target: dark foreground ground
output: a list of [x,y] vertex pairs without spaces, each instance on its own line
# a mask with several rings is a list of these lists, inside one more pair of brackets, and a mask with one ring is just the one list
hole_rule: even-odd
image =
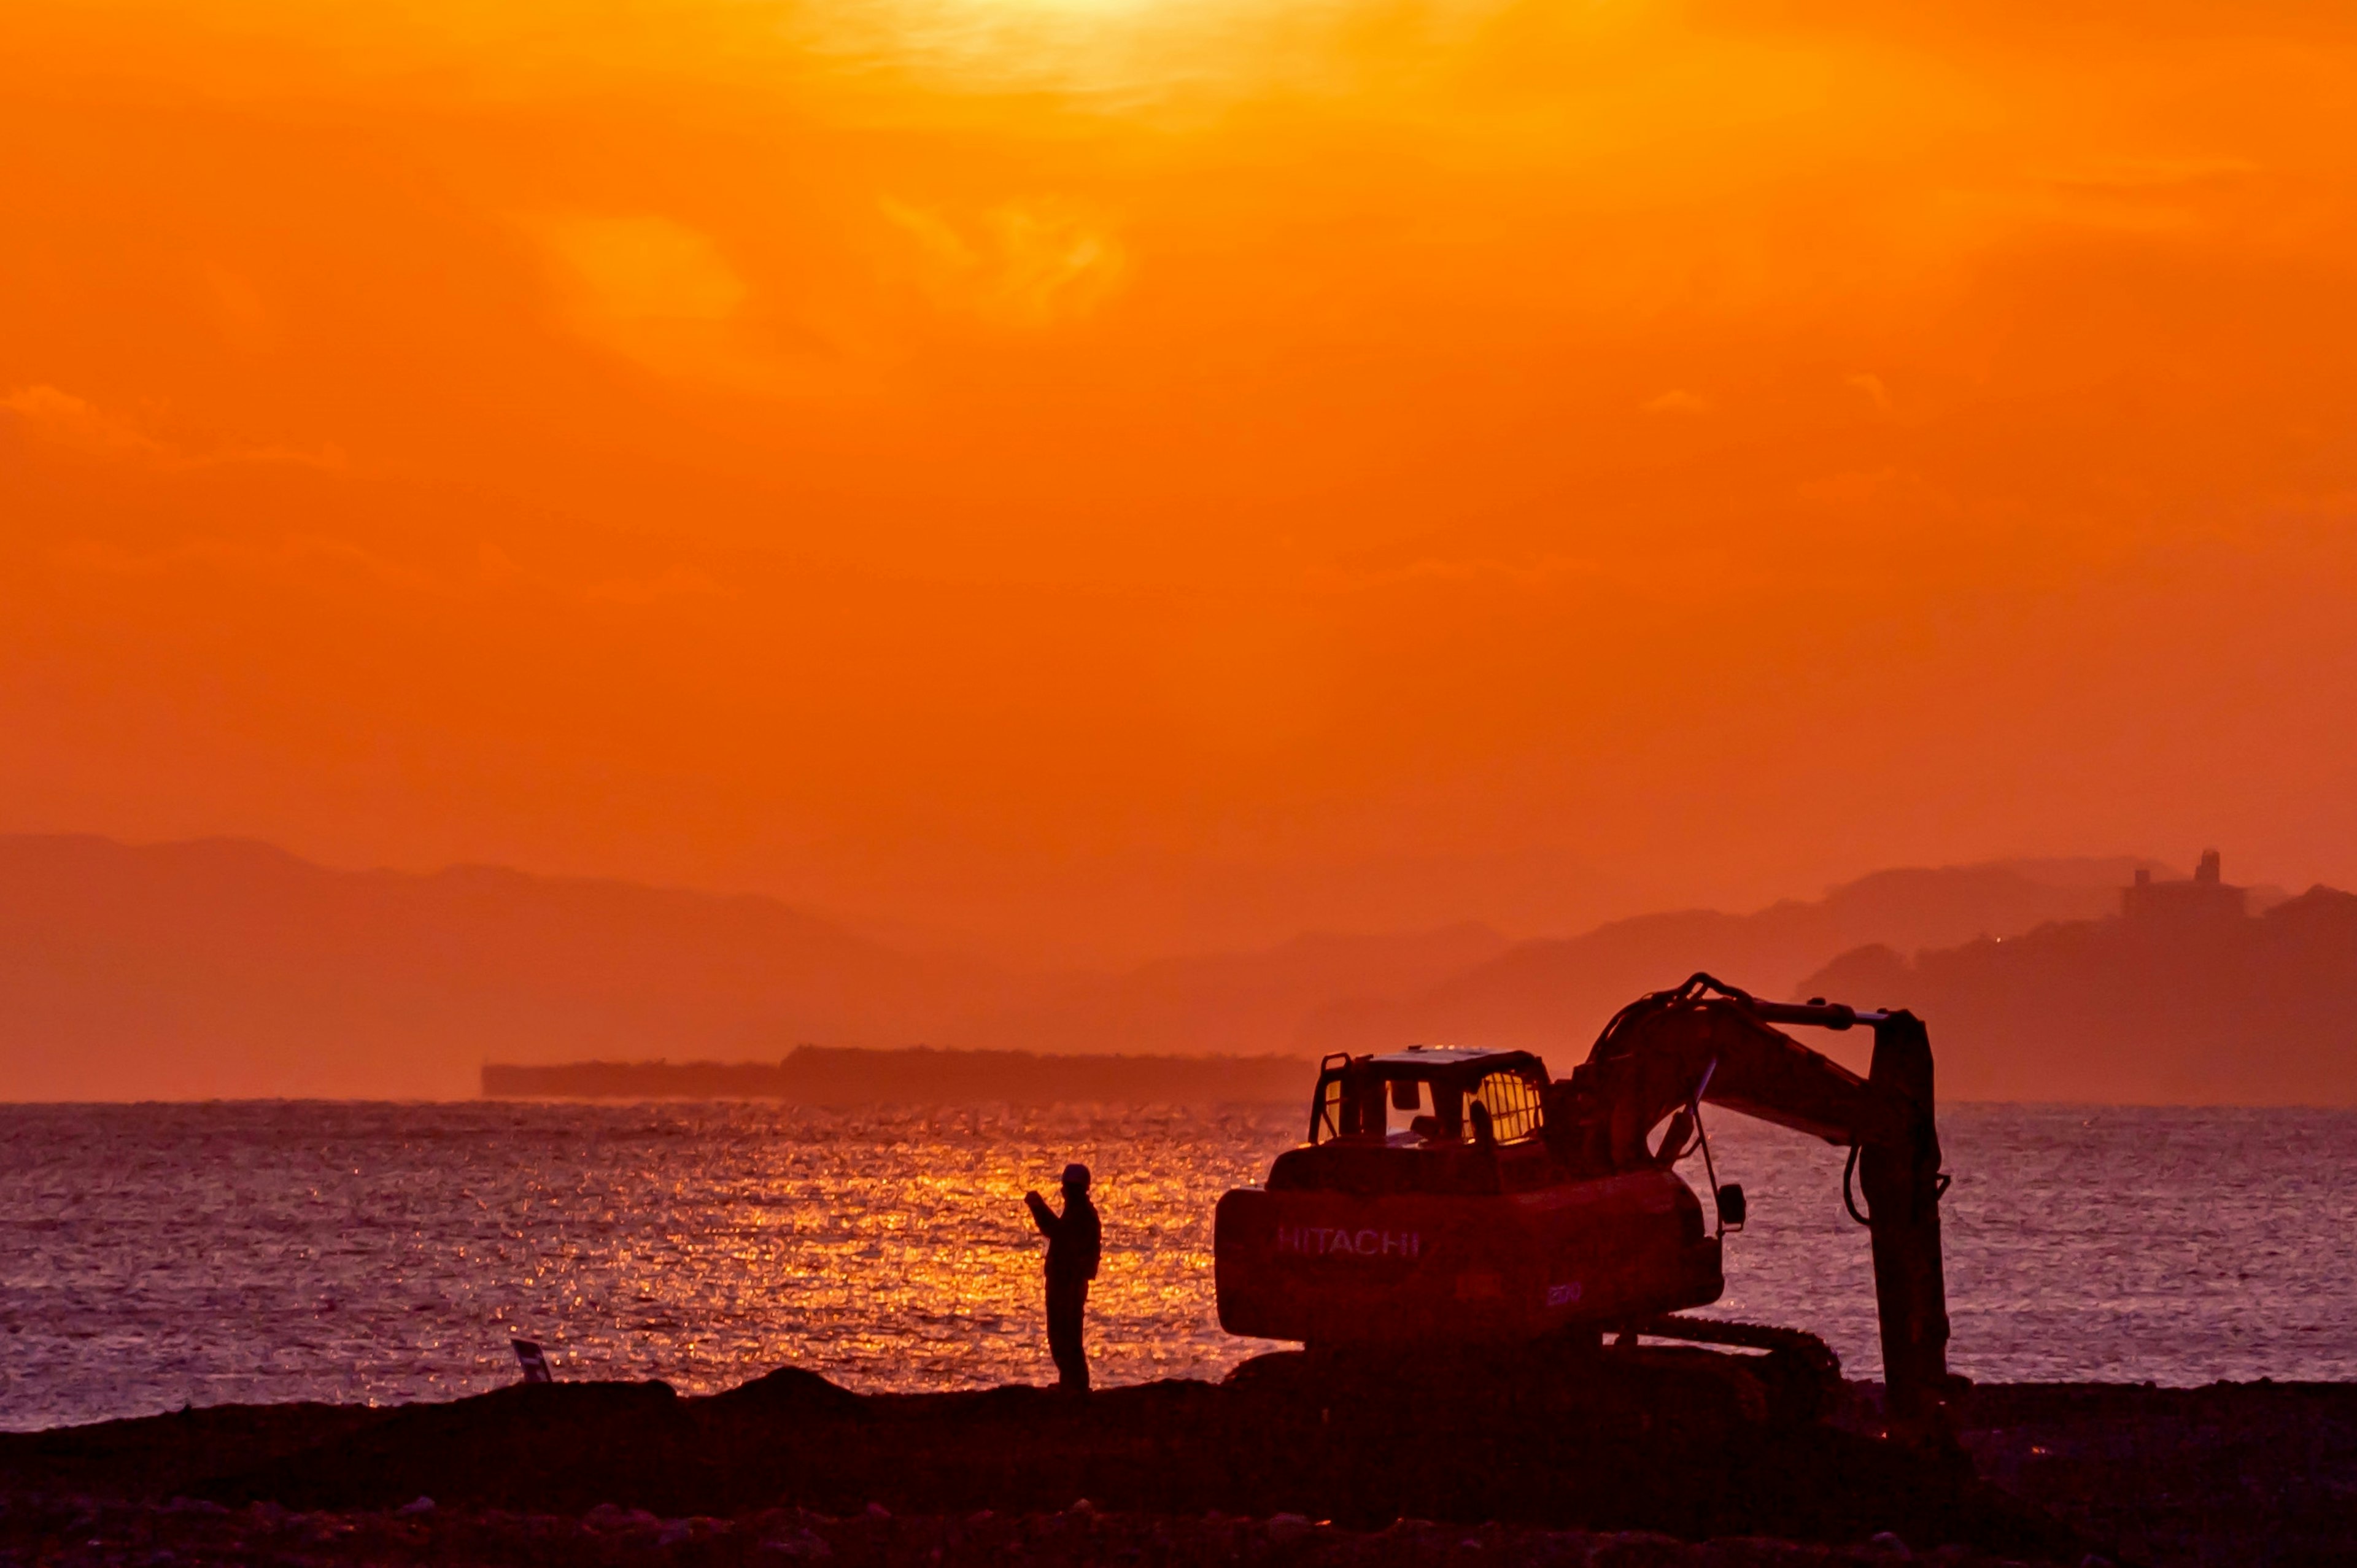
[[2357,1386],[2239,1385],[2176,1391],[2115,1386],[1999,1386],[1975,1391],[1961,1457],[1940,1459],[1835,1425],[1792,1422],[1689,1381],[1665,1400],[1658,1367],[1468,1380],[1456,1373],[1330,1388],[1297,1364],[1221,1386],[1176,1381],[1105,1391],[1080,1404],[1026,1387],[953,1395],[861,1397],[791,1369],[711,1398],[678,1398],[663,1384],[554,1384],[433,1405],[228,1407],[37,1434],[0,1434],[0,1563],[178,1564],[826,1564],[828,1568],[952,1568],[963,1564],[1426,1568],[1537,1564],[1614,1568],[1894,1562],[1906,1555],[1945,1563],[2357,1563]]

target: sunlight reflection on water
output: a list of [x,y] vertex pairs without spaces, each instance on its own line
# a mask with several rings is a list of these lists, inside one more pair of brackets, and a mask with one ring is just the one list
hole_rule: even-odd
[[[1301,1121],[1291,1107],[1204,1110],[813,1109],[755,1104],[252,1104],[1,1107],[0,1424],[18,1428],[233,1400],[446,1398],[512,1380],[510,1334],[541,1340],[564,1377],[659,1377],[703,1391],[791,1361],[866,1389],[948,1388],[1047,1379],[1038,1241],[1019,1199],[1076,1157],[1097,1169],[1108,1252],[1092,1306],[1091,1344],[1101,1380],[1217,1375],[1265,1345],[1228,1338],[1215,1324],[1209,1219],[1220,1191],[1256,1180]],[[1946,1207],[1956,1366],[1984,1379],[2357,1377],[2357,1314],[2341,1242],[2356,1214],[2357,1117],[2341,1112],[2104,1111],[1963,1106],[1943,1118],[1955,1187]],[[1713,1121],[1720,1173],[1750,1189],[1753,1226],[1730,1242],[1725,1316],[1809,1326],[1831,1339],[1855,1376],[1877,1370],[1866,1243],[1840,1209],[1840,1152],[1720,1115]]]

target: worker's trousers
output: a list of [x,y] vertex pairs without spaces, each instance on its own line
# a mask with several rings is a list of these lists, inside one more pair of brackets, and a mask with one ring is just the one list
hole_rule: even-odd
[[1087,1278],[1063,1279],[1051,1274],[1047,1281],[1047,1318],[1050,1353],[1060,1375],[1060,1386],[1069,1391],[1086,1391],[1089,1387],[1089,1373],[1082,1344],[1082,1330],[1089,1283]]

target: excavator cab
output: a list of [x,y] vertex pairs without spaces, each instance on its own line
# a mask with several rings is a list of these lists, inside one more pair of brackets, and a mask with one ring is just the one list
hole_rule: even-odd
[[1530,1053],[1417,1046],[1383,1056],[1331,1056],[1324,1061],[1312,1099],[1307,1143],[1279,1156],[1267,1182],[1272,1191],[1337,1191],[1370,1196],[1387,1193],[1495,1193],[1544,1184],[1551,1165],[1542,1141],[1548,1079],[1544,1062]]
[[1325,1059],[1313,1100],[1309,1140],[1311,1145],[1346,1137],[1383,1138],[1389,1146],[1464,1143],[1508,1144],[1538,1135],[1543,1122],[1543,1101],[1548,1079],[1544,1061],[1529,1053],[1415,1046],[1399,1053],[1372,1057],[1331,1056]]

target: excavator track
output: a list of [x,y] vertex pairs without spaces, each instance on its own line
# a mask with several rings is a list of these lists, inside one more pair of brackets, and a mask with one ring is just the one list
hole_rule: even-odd
[[1760,1386],[1770,1406],[1781,1412],[1783,1420],[1805,1422],[1820,1419],[1840,1410],[1847,1395],[1837,1354],[1818,1336],[1788,1327],[1664,1314],[1620,1326],[1624,1344],[1631,1336],[1765,1352],[1758,1357],[1733,1358]]
[[1792,1354],[1830,1384],[1838,1387],[1843,1380],[1838,1355],[1819,1337],[1798,1329],[1731,1321],[1666,1315],[1630,1324],[1625,1330],[1647,1337]]

